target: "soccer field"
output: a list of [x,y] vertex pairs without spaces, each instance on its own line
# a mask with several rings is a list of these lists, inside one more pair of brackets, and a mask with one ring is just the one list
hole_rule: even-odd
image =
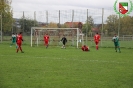
[[30,47],[30,45],[22,45],[22,46],[24,53],[16,53],[16,51],[15,46],[9,47],[9,44],[5,43],[6,44],[0,44],[0,88],[132,88],[133,86],[133,49],[123,48],[121,48],[122,53],[115,52],[114,48],[99,48],[101,49],[97,50],[96,51],[94,47],[90,47],[91,52],[83,52],[79,49],[78,49],[71,47],[67,47],[66,49],[62,49],[59,47],[54,47],[50,46],[47,50],[44,46],[34,47]]

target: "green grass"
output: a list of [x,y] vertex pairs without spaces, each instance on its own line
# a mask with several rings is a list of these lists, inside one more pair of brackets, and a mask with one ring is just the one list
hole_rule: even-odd
[[[112,41],[112,37],[103,37],[99,44],[99,46],[104,47],[110,47],[108,48],[112,47],[110,48],[114,47],[114,45]],[[133,50],[133,39],[127,40],[125,39],[123,42],[123,37],[120,37],[120,47],[127,48],[132,48]],[[55,46],[60,45],[63,43],[59,42],[59,38],[56,36],[57,37],[53,36],[55,37],[51,36],[50,37],[50,41],[51,39],[50,44],[53,45],[57,45]],[[93,37],[88,37],[87,39],[88,39],[87,43],[90,47],[94,47],[95,45],[94,40],[93,42]],[[32,44],[31,43],[30,37],[31,38],[30,36],[23,36],[24,41],[23,41],[25,45],[27,44],[28,45]],[[10,44],[11,42],[10,38],[11,40],[11,36],[3,36],[3,43],[5,43]],[[71,37],[67,37],[68,41],[67,42],[68,47],[69,46],[73,44],[71,40]],[[39,41],[39,44],[44,45],[44,41]],[[74,42],[74,46],[78,45],[77,44],[76,39]],[[86,39],[87,38],[83,38],[85,39],[83,43],[85,44],[86,44]],[[79,47],[80,46],[83,44],[81,43],[79,43]],[[43,36],[42,35],[41,40],[43,40]],[[75,39],[77,38],[75,37],[74,37]],[[55,41],[53,41],[54,38]],[[34,40],[33,43],[34,45]]]
[[122,53],[115,52],[113,48],[101,48],[97,51],[94,47],[90,47],[91,52],[83,52],[79,49],[78,49],[71,47],[67,47],[67,49],[62,49],[59,47],[52,47],[50,46],[47,50],[44,46],[36,47],[30,47],[30,45],[25,44],[22,46],[25,53],[16,53],[16,51],[15,46],[9,48],[9,44],[5,43],[6,44],[0,44],[0,88],[132,88],[133,86],[133,49],[121,48]]

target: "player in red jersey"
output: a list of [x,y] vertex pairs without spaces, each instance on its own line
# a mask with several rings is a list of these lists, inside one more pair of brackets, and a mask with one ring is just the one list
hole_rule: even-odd
[[89,46],[88,48],[86,45],[82,46],[81,50],[82,49],[84,51],[90,51],[89,48]]
[[96,46],[96,50],[100,49],[99,48],[98,43],[99,45],[100,37],[100,36],[97,32],[94,37],[94,39]]
[[21,52],[21,53],[25,53],[22,51],[22,47],[21,47],[23,39],[22,36],[22,32],[20,32],[17,36],[16,42],[18,47],[17,48],[17,52],[16,50],[17,54],[20,48]]
[[44,44],[46,47],[47,48],[48,48],[49,42],[49,36],[50,35],[46,34],[44,36]]

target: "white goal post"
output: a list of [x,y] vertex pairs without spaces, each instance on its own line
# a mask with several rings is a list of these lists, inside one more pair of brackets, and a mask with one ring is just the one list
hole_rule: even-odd
[[[80,29],[78,28],[50,28],[36,27],[31,27],[31,48],[33,45],[33,36],[35,35],[33,35],[36,30],[41,31],[50,31],[57,32],[54,30],[71,30],[69,31],[74,30],[76,31],[75,37],[76,35],[76,46],[78,49],[79,45],[80,44],[78,44],[80,39],[78,38],[81,36]],[[40,35],[39,37],[37,34],[36,39],[36,43],[38,47],[39,39]],[[83,33],[82,36],[83,38]]]

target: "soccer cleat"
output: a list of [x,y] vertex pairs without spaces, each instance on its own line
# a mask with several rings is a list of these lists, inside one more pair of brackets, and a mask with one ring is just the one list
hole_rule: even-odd
[[20,53],[25,53],[23,51]]
[[49,46],[46,46],[46,50],[48,47]]

